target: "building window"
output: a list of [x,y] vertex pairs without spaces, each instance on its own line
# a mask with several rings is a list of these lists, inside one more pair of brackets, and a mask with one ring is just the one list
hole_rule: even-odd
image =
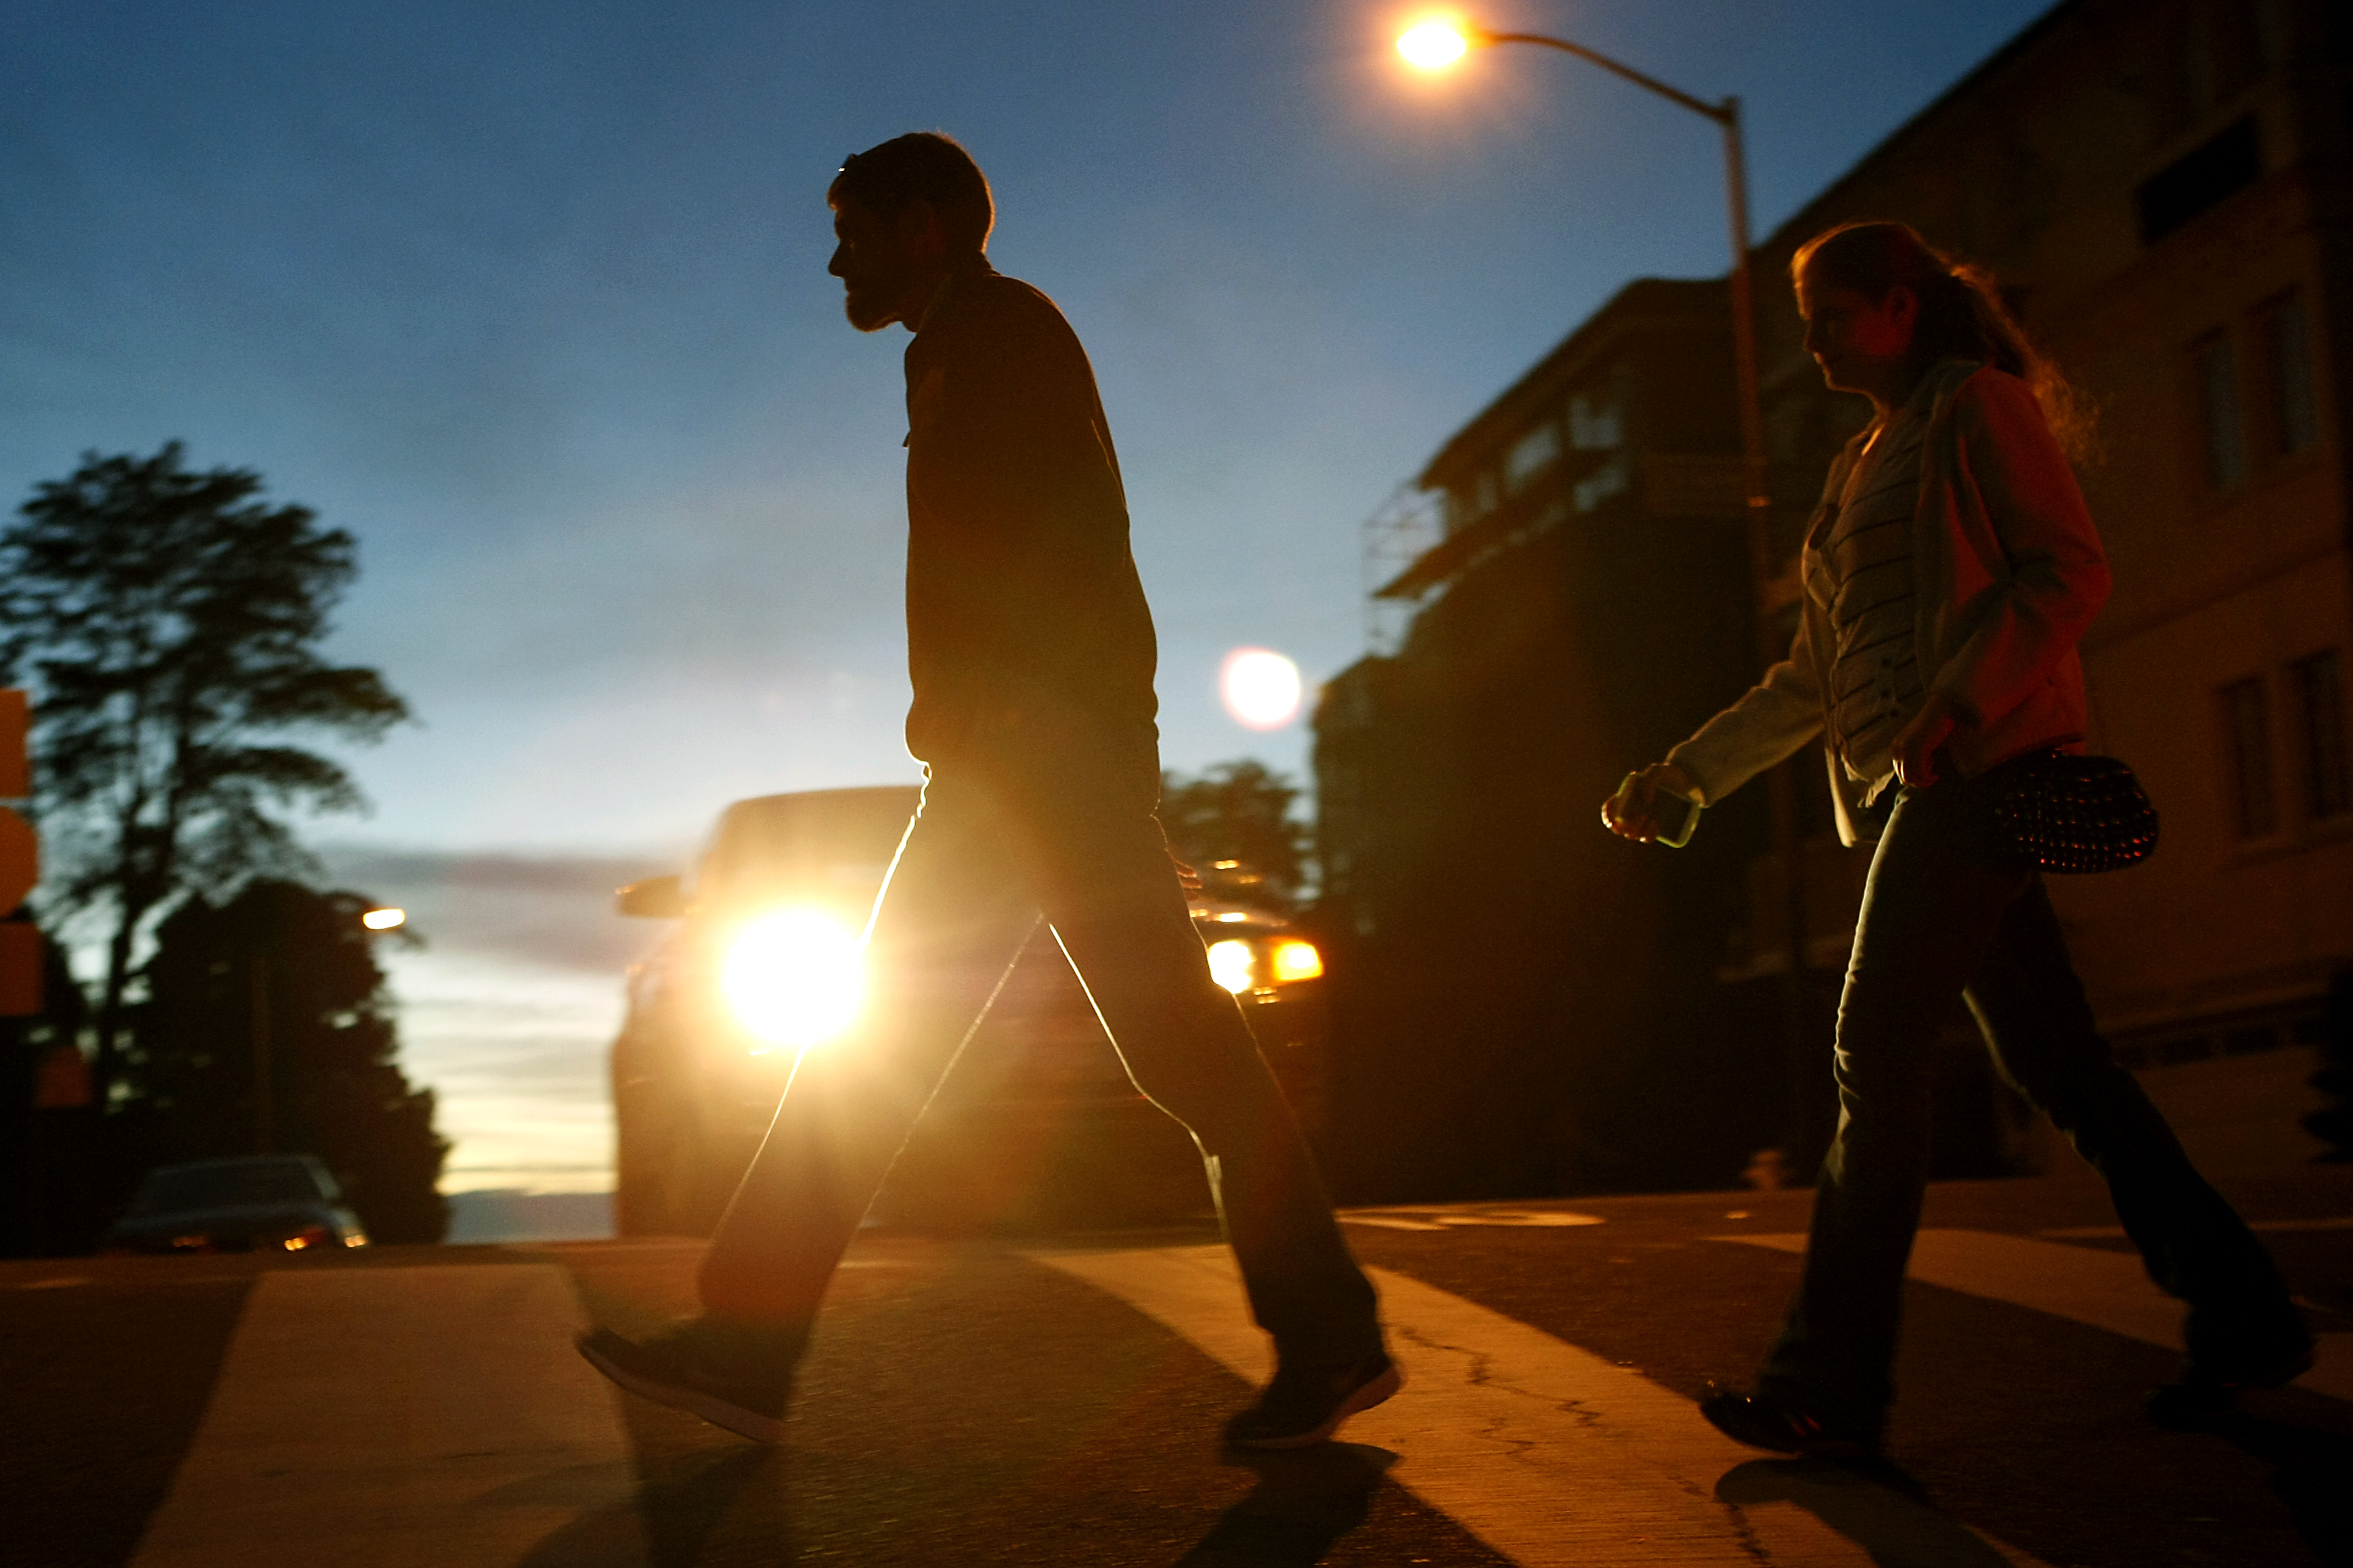
[[2136,205],[2143,245],[2152,245],[2179,230],[2238,191],[2254,184],[2263,172],[2263,152],[2257,122],[2252,116],[2239,121],[2142,183],[2136,190]]
[[1570,447],[1580,451],[1604,451],[1618,448],[1624,441],[1624,423],[1622,406],[1614,399],[1578,394],[1570,398],[1568,416]]
[[1621,452],[1604,461],[1573,488],[1572,498],[1576,510],[1580,513],[1591,512],[1609,499],[1626,493],[1630,489],[1630,467],[1625,454]]
[[2274,303],[2263,315],[2262,323],[2272,441],[2276,455],[2287,456],[2316,447],[2319,433],[2308,310],[2301,292],[2292,292]]
[[2353,812],[2353,772],[2348,766],[2342,661],[2338,651],[2333,649],[2293,663],[2288,671],[2296,709],[2307,820],[2329,820]]
[[1514,442],[1506,456],[1504,479],[1507,493],[1517,494],[1555,462],[1560,453],[1560,430],[1556,424],[1546,422],[1529,430]]
[[2208,488],[2217,491],[2233,489],[2246,480],[2248,466],[2236,356],[2229,333],[2216,332],[2196,343],[2192,355],[2202,429]]
[[2230,801],[2236,837],[2243,841],[2264,837],[2276,831],[2277,822],[2274,794],[2268,715],[2263,683],[2259,676],[2237,681],[2221,688],[2218,695],[2223,732]]

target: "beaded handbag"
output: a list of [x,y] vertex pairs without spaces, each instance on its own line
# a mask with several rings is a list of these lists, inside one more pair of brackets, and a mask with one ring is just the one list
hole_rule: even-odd
[[2020,864],[2052,873],[2084,874],[2108,871],[2135,864],[2155,851],[2159,833],[2158,815],[2128,766],[2117,759],[2045,749],[2002,763],[1987,775],[1995,826],[2003,849]]

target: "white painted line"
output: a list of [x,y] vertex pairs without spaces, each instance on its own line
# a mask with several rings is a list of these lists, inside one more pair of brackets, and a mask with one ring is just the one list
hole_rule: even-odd
[[[1910,1278],[1946,1289],[2021,1306],[2168,1349],[2181,1351],[2183,1304],[2164,1293],[2148,1278],[2137,1255],[1997,1233],[1934,1228],[1918,1231],[1907,1272]],[[2353,1399],[2353,1333],[2319,1334],[2316,1364],[2295,1385],[2342,1399]],[[1806,1251],[1806,1235],[1792,1233],[1714,1237],[1706,1239],[1757,1246],[1799,1255]]]
[[630,1453],[609,1391],[572,1349],[582,1313],[565,1274],[547,1264],[342,1268],[264,1273],[255,1284],[195,1437],[133,1560],[133,1568],[409,1568],[417,1563],[638,1568],[647,1562]]
[[[1684,1397],[1534,1328],[1403,1275],[1373,1269],[1406,1388],[1388,1403],[1351,1420],[1341,1437],[1393,1450],[1399,1458],[1388,1474],[1525,1568],[1616,1568],[1671,1564],[1847,1568],[1901,1562],[1910,1568],[1994,1568],[2036,1562],[1847,1469],[1761,1456],[1716,1434]],[[1229,1254],[1220,1247],[1187,1247],[1155,1250],[1027,1255],[1128,1301],[1252,1384],[1262,1383],[1271,1369],[1267,1342],[1251,1323]]]

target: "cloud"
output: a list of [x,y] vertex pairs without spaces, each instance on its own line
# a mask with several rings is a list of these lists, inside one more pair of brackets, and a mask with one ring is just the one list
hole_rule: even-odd
[[656,929],[614,913],[614,890],[629,881],[678,869],[679,859],[653,853],[610,857],[542,857],[330,846],[319,852],[334,881],[409,911],[411,926],[434,953],[468,960],[500,959],[533,966],[607,975],[617,984],[623,969],[649,945]]

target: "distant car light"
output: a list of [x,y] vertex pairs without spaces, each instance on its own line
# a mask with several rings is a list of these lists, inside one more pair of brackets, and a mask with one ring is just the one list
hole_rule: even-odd
[[740,1022],[758,1039],[770,1046],[803,1049],[842,1033],[855,1018],[864,997],[862,955],[857,935],[833,917],[816,910],[786,909],[758,917],[744,925],[732,941],[723,966],[722,989]]
[[1318,950],[1309,942],[1289,939],[1275,944],[1272,963],[1274,978],[1279,984],[1317,978],[1324,972]]
[[1212,979],[1223,988],[1237,994],[1250,989],[1253,984],[1254,955],[1250,942],[1237,939],[1228,939],[1213,943],[1208,949],[1208,955]]

